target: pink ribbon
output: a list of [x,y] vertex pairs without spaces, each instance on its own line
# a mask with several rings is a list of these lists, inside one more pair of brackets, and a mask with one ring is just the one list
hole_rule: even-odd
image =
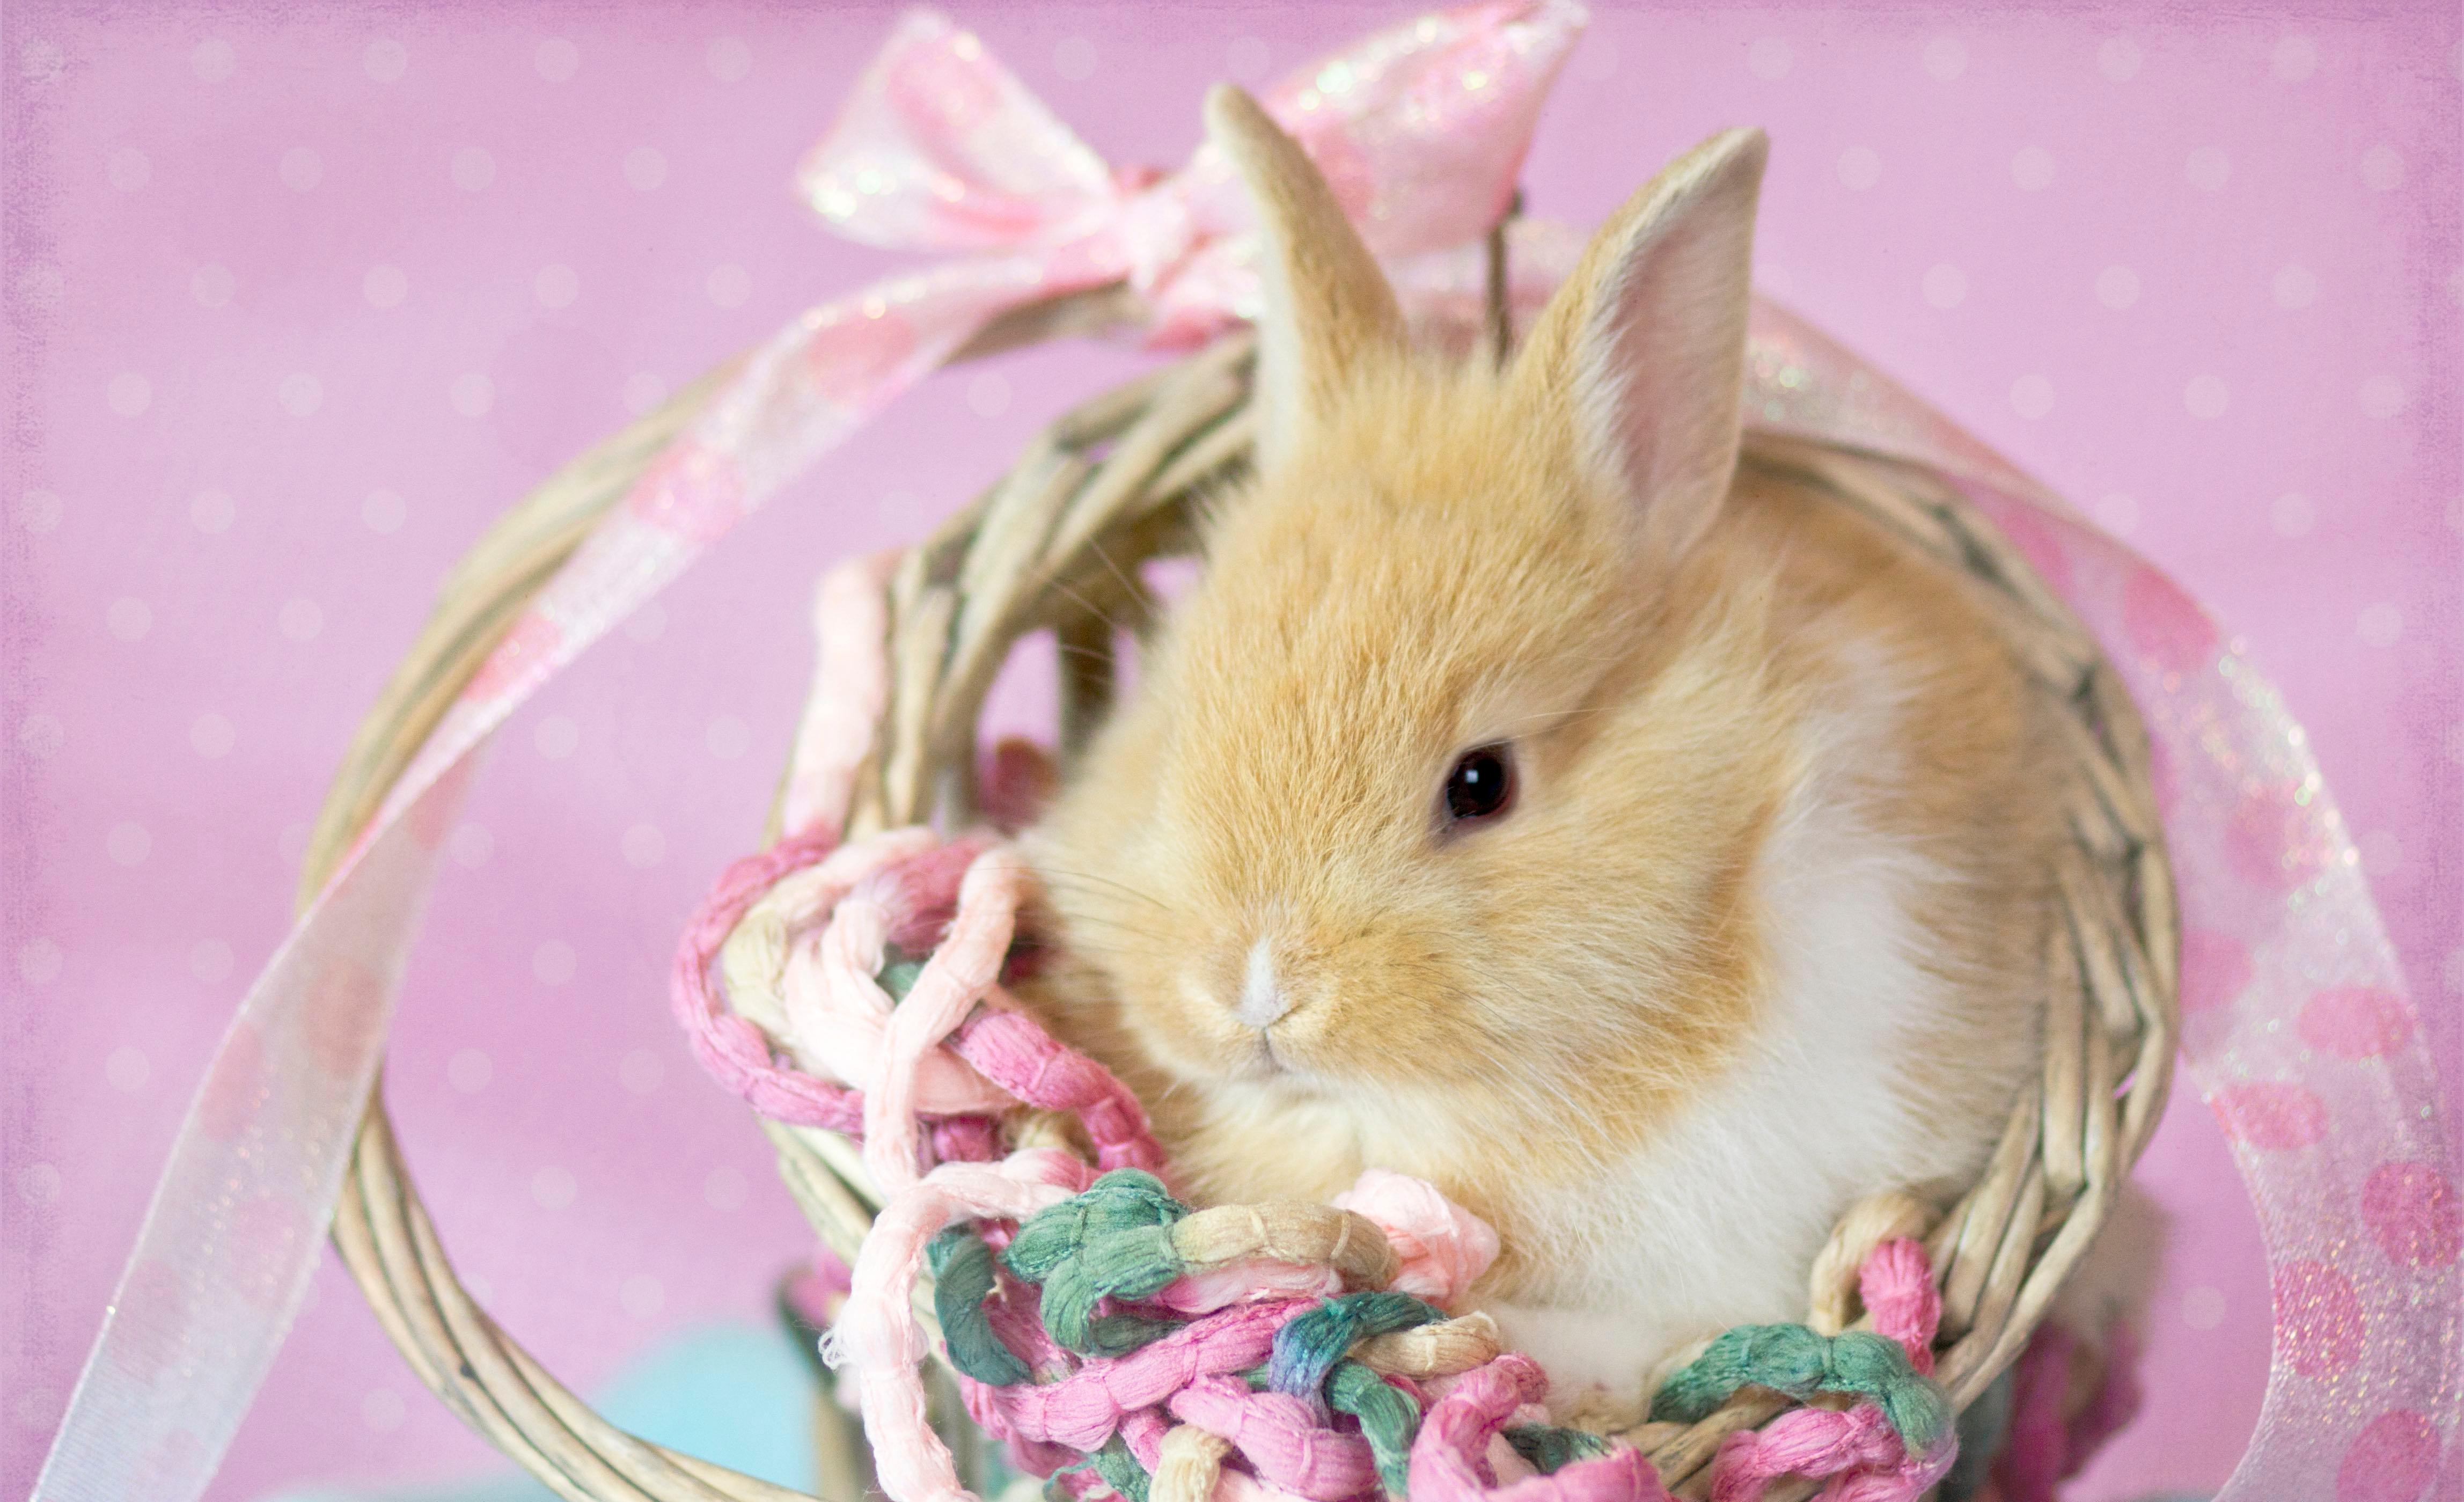
[[[1123,282],[1141,306],[1133,333],[1153,347],[1182,348],[1255,310],[1244,218],[1207,151],[1168,179],[1107,169],[965,33],[923,15],[906,20],[803,175],[808,193],[842,231],[880,243],[975,253],[808,310],[757,348],[542,588],[428,741],[341,866],[249,991],[192,1104],[35,1491],[39,1502],[194,1501],[212,1474],[304,1296],[383,1047],[400,967],[477,749],[521,702],[760,504],[1010,308],[1073,291]],[[2186,1059],[2232,1136],[2265,1228],[2278,1304],[2276,1361],[2259,1434],[2228,1496],[2336,1495],[2343,1478],[2431,1476],[2454,1434],[2458,1198],[2414,1013],[2342,824],[2302,737],[2268,684],[2178,586],[1904,392],[1793,319],[1761,308],[1749,379],[1749,421],[1941,467],[1971,489],[2102,639],[2149,720],[2186,922]],[[1478,306],[1477,237],[1509,197],[1539,103],[1583,20],[1573,0],[1500,0],[1440,12],[1378,33],[1293,76],[1266,103],[1309,147],[1421,317]],[[1527,306],[1566,264],[1563,232],[1533,225],[1517,241],[1513,297]]]

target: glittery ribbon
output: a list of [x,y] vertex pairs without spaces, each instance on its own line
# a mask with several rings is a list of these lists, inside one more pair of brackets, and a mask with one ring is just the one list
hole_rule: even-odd
[[[1007,311],[1081,290],[1127,287],[1133,338],[1182,349],[1254,311],[1258,292],[1243,205],[1208,150],[1169,178],[1108,169],[969,36],[934,15],[906,18],[802,175],[813,204],[844,232],[879,244],[973,253],[807,311],[757,349],[542,588],[451,709],[242,1004],[193,1102],[34,1494],[40,1502],[193,1501],[210,1477],[303,1298],[382,1049],[400,965],[476,750],[515,708],[760,503]],[[2226,1497],[2419,1495],[2455,1438],[2459,1211],[2430,1059],[2353,848],[2299,726],[2227,634],[2172,582],[1971,439],[1795,319],[1760,306],[1748,392],[1754,423],[1936,466],[1997,519],[2100,638],[2144,711],[2158,756],[2160,806],[2181,888],[2186,1063],[2229,1133],[2258,1209],[2275,1283],[2277,1338],[2260,1429]],[[1309,148],[1419,315],[1477,306],[1479,237],[1507,204],[1541,99],[1583,19],[1573,0],[1522,0],[1442,11],[1382,33],[1292,77],[1265,103]],[[1569,262],[1565,232],[1534,224],[1518,234],[1513,297],[1528,305]]]

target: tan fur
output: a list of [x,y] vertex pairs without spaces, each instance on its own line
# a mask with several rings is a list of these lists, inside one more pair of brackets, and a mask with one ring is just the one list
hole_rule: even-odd
[[[1993,627],[1962,580],[1735,447],[1745,253],[1761,138],[1731,134],[1676,166],[1613,223],[1507,374],[1423,360],[1349,313],[1349,253],[1285,255],[1285,274],[1316,289],[1270,304],[1266,350],[1315,348],[1269,464],[1213,519],[1206,574],[1148,649],[1141,690],[1106,726],[1048,819],[1026,838],[1066,956],[1028,998],[1064,1036],[1118,1067],[1154,1111],[1188,1190],[1203,1200],[1332,1196],[1373,1164],[1428,1178],[1499,1226],[1507,1252],[1482,1291],[1489,1299],[1578,1308],[1619,1275],[1609,1229],[1655,1208],[1588,1203],[1772,1040],[1776,979],[1773,842],[1824,809],[1843,808],[1915,876],[1906,907],[1940,995],[1909,1003],[1888,1093],[1932,1139],[1793,1219],[1814,1226],[1791,1297],[1829,1221],[1858,1193],[1974,1168],[2034,1056],[2052,841],[2047,740]],[[1241,104],[1214,104],[1213,123],[1290,240],[1331,234],[1287,156],[1261,144]],[[1465,748],[1512,742],[1517,802],[1496,822],[1449,830],[1441,816],[1442,779]],[[1263,1032],[1234,1016],[1261,943],[1290,1009]],[[1711,375],[1705,399],[1672,367],[1624,380],[1614,363],[1651,362],[1653,326]],[[1709,464],[1718,488],[1686,497]]]

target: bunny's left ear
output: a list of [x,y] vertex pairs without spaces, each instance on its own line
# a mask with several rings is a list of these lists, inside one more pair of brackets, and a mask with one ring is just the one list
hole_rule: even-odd
[[1390,356],[1405,348],[1404,324],[1392,288],[1309,155],[1239,87],[1221,83],[1206,98],[1209,137],[1228,156],[1253,197],[1264,240],[1265,306],[1261,318],[1256,394],[1261,469],[1271,467],[1294,449],[1315,414],[1324,412],[1366,362]]
[[1707,529],[1732,481],[1740,445],[1753,224],[1768,144],[1760,130],[1732,130],[1714,137],[1663,170],[1598,231],[1573,276],[1551,299],[1516,360],[1512,379],[1547,409],[1565,412],[1595,478],[1639,508],[1644,550],[1655,560],[1674,559]]

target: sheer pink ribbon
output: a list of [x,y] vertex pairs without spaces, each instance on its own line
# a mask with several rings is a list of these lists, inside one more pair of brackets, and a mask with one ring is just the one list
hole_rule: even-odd
[[[1255,311],[1243,206],[1223,166],[1205,149],[1173,177],[1109,170],[971,36],[937,14],[905,16],[802,175],[815,205],[840,232],[876,244],[975,253],[809,309],[755,350],[547,583],[435,729],[342,865],[249,990],[190,1109],[34,1491],[43,1502],[190,1502],[209,1480],[303,1299],[382,1052],[398,979],[443,838],[483,742],[522,701],[766,499],[1009,309],[1067,293],[1126,281],[1147,313],[1133,335],[1157,347],[1184,347]],[[1509,198],[1542,99],[1584,18],[1573,0],[1491,0],[1385,30],[1305,70],[1267,96],[1268,106],[1314,150],[1385,254],[1435,253],[1483,235]]]
[[[1109,172],[970,37],[932,16],[905,20],[803,179],[842,230],[884,244],[986,251],[809,310],[758,349],[544,587],[427,742],[355,850],[251,988],[194,1100],[35,1491],[40,1502],[191,1501],[209,1479],[303,1297],[382,1049],[397,980],[441,843],[483,741],[536,690],[759,505],[1012,306],[1121,280],[1142,295],[1145,342],[1178,348],[1254,310],[1240,206],[1203,151],[1175,179]],[[2164,778],[2160,800],[2182,891],[2187,1064],[2230,1134],[2259,1211],[2275,1280],[2278,1328],[2266,1409],[2229,1498],[2409,1496],[2426,1491],[2455,1436],[2459,1202],[2418,1023],[2342,822],[2300,733],[2267,682],[2179,586],[1940,417],[1793,317],[1761,308],[1749,389],[1754,422],[1942,467],[1987,505],[2101,638],[2145,712]],[[1509,196],[1539,102],[1583,19],[1573,0],[1466,6],[1383,32],[1294,76],[1267,102],[1310,145],[1421,312],[1477,305],[1476,238]],[[1548,226],[1519,237],[1515,299],[1527,304],[1564,265]]]

